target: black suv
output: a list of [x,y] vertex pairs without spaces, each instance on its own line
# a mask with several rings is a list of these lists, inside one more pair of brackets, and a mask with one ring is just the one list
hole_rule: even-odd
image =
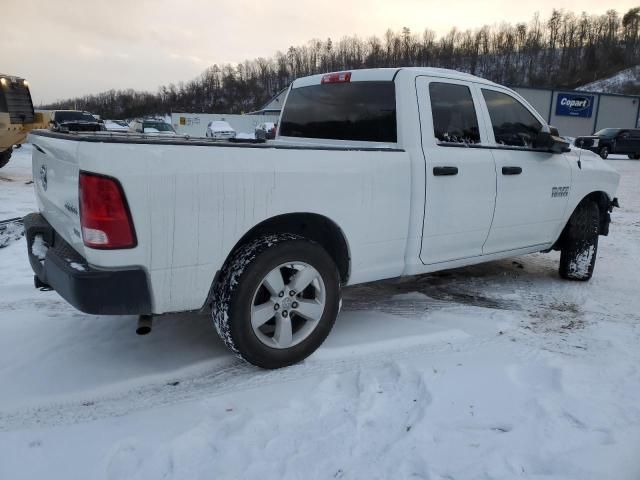
[[595,133],[591,136],[578,137],[575,141],[575,145],[581,148],[590,150],[600,155],[603,159],[607,158],[609,154],[626,154],[631,159],[640,159],[640,129],[605,128]]
[[51,130],[65,133],[75,131],[80,131],[84,132],[89,131],[100,131],[105,130],[103,123],[97,120],[94,116],[87,112],[71,110],[60,110],[52,112],[49,124]]

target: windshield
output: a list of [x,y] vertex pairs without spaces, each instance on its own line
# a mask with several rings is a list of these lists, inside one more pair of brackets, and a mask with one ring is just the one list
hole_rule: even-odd
[[154,129],[160,132],[168,131],[169,132],[174,132],[174,130],[172,126],[166,123],[162,122],[144,122],[143,125],[143,130],[152,129]]
[[620,130],[621,129],[611,128],[606,128],[594,133],[594,136],[598,136],[611,137],[615,136]]
[[75,111],[60,111],[55,113],[55,117],[54,117],[57,122],[79,121],[94,122],[98,121],[90,114],[85,112]]

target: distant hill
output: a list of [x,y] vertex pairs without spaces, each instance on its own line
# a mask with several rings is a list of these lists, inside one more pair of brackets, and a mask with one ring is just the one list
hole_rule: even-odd
[[640,95],[640,64],[636,66],[620,71],[609,77],[592,82],[577,88],[577,90],[597,92],[608,93],[615,93]]
[[[545,20],[536,15],[527,23],[505,23],[465,31],[454,27],[441,37],[429,29],[414,33],[407,27],[398,32],[388,30],[382,35],[364,39],[354,34],[334,42],[331,38],[311,40],[304,45],[292,46],[268,58],[261,57],[236,64],[213,65],[192,81],[160,86],[156,93],[127,90],[114,90],[56,102],[40,108],[48,109],[80,108],[100,115],[104,118],[127,118],[161,112],[209,112],[240,113],[254,111],[297,78],[320,73],[367,68],[396,67],[440,67],[471,73],[501,84],[510,85],[572,89],[587,82],[609,77],[616,72],[640,65],[640,6],[622,14],[610,9],[603,15],[576,14],[572,12],[554,9]],[[635,69],[629,81],[621,80],[617,86],[587,84],[582,88],[640,94],[639,75]]]

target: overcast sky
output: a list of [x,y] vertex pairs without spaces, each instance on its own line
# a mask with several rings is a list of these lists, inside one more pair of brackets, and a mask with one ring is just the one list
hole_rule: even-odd
[[172,82],[187,81],[197,76],[209,65],[270,56],[279,50],[284,51],[291,45],[301,45],[314,38],[338,40],[344,35],[381,36],[387,28],[398,30],[405,26],[418,33],[429,27],[441,35],[454,26],[463,29],[503,22],[528,21],[536,11],[544,18],[555,8],[600,14],[612,7],[623,13],[639,1],[565,0],[516,1],[512,0],[481,1],[371,0],[207,0],[113,0],[107,1],[65,0],[2,0],[2,27],[0,31],[0,72],[28,78],[35,104],[112,89],[131,88],[156,91],[158,86]]

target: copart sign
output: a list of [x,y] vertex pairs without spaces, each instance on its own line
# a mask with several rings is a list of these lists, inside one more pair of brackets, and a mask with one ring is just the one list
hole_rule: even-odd
[[590,95],[569,94],[559,93],[557,96],[556,111],[556,115],[580,117],[590,118],[592,115],[594,100],[594,96]]

